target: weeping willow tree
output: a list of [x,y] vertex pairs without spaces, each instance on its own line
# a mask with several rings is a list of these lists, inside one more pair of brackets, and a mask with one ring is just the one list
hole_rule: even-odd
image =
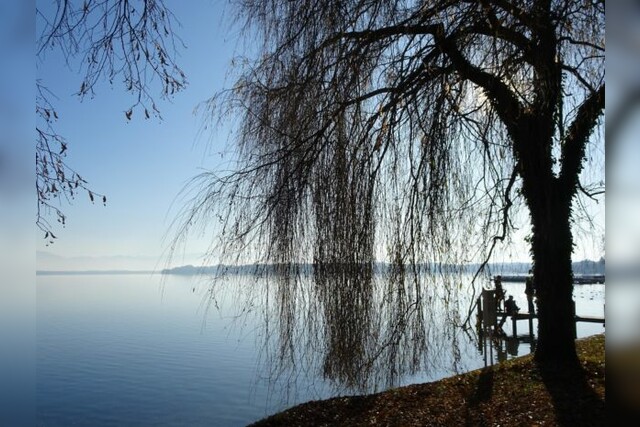
[[[257,56],[240,61],[239,77],[233,88],[211,99],[211,113],[223,120],[240,117],[235,141],[239,161],[231,171],[203,174],[194,181],[199,191],[184,212],[179,235],[184,235],[197,221],[216,221],[220,239],[210,250],[224,259],[273,265],[283,348],[291,345],[291,323],[297,312],[319,317],[326,346],[326,372],[367,365],[360,355],[388,353],[390,366],[398,366],[393,348],[400,349],[410,365],[428,344],[428,315],[435,299],[425,272],[452,271],[465,262],[489,260],[496,246],[510,241],[518,212],[527,212],[531,223],[530,246],[540,315],[535,359],[543,366],[576,367],[571,259],[573,247],[572,222],[581,199],[603,193],[603,183],[585,181],[588,150],[603,146],[601,117],[604,107],[604,2],[568,0],[403,1],[355,0],[335,2],[268,0],[246,0],[239,3],[240,16]],[[296,301],[302,264],[311,263],[316,301],[305,305]],[[374,307],[376,259],[387,261],[380,307]],[[331,365],[334,355],[348,353],[350,363]],[[453,286],[445,294],[455,295]]]

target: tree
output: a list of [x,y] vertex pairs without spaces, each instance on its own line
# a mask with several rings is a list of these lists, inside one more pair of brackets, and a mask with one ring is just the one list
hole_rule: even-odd
[[[239,9],[248,35],[257,41],[257,59],[243,61],[235,87],[211,99],[212,114],[242,114],[237,139],[239,167],[225,174],[205,174],[196,179],[200,192],[186,211],[180,231],[187,232],[194,222],[217,216],[222,226],[220,251],[243,260],[253,258],[278,265],[280,276],[296,279],[300,262],[312,262],[314,279],[325,291],[321,306],[327,318],[346,316],[344,304],[363,306],[350,312],[365,313],[375,258],[381,257],[393,263],[388,278],[400,321],[408,325],[409,309],[428,303],[421,298],[424,267],[436,268],[476,259],[489,260],[497,244],[510,239],[519,207],[526,207],[531,223],[530,245],[538,302],[539,327],[535,359],[543,366],[578,367],[574,338],[571,257],[573,246],[572,223],[577,200],[603,193],[603,184],[583,182],[588,150],[603,149],[601,116],[604,110],[604,1],[565,0],[400,1],[358,0],[338,2],[245,0]],[[295,291],[288,279],[282,281],[279,296],[285,302]],[[371,322],[367,315],[343,320],[339,333],[348,334],[348,322]],[[365,347],[367,338],[354,334],[350,349]],[[419,338],[405,338],[404,345],[414,345]],[[423,326],[424,320],[413,322],[414,331]]]
[[[103,79],[107,79],[111,85],[118,79],[122,79],[125,89],[133,95],[134,103],[125,112],[125,118],[129,121],[138,109],[147,120],[152,116],[161,117],[150,90],[154,78],[160,81],[162,98],[167,98],[186,87],[185,75],[175,62],[176,45],[180,40],[174,33],[175,17],[161,0],[86,0],[82,2],[69,0],[57,0],[53,9],[40,5],[35,9],[39,35],[37,47],[37,56],[41,61],[48,52],[59,50],[70,69],[79,64],[75,61],[80,58],[81,81],[77,95],[81,100],[88,96],[95,97],[95,87]],[[53,216],[64,226],[66,218],[60,203],[63,199],[69,201],[81,190],[86,191],[91,201],[99,199],[106,204],[106,196],[96,192],[88,187],[88,182],[65,162],[68,141],[54,129],[59,116],[52,100],[56,97],[48,88],[45,80],[40,76],[36,82],[36,188],[38,204],[36,224],[51,244],[56,237],[48,217]]]

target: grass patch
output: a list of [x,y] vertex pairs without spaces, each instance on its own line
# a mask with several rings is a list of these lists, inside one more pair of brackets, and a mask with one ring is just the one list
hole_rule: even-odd
[[451,425],[492,426],[548,426],[565,425],[598,426],[605,425],[605,335],[597,335],[576,341],[578,354],[583,367],[583,373],[578,380],[573,376],[570,381],[561,374],[550,375],[539,371],[530,355],[507,361],[490,367],[430,383],[412,385],[365,396],[341,397],[305,403],[257,422],[253,426],[370,426],[375,425],[398,426],[447,426]]

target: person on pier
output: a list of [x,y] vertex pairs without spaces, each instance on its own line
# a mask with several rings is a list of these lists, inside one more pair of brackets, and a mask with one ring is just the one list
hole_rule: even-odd
[[505,308],[505,312],[506,316],[502,318],[504,319],[507,316],[512,316],[516,315],[519,311],[520,310],[515,301],[512,295],[509,295],[508,299],[504,302]]
[[505,310],[503,314],[499,324],[496,330],[498,335],[502,336],[506,336],[503,329],[503,326],[508,316],[515,316],[519,312],[519,308],[514,300],[512,295],[509,295],[509,298],[504,302]]
[[496,309],[498,310],[502,310],[501,306],[504,301],[505,293],[505,292],[502,285],[502,279],[501,275],[496,275],[494,279],[494,282],[496,294]]
[[533,279],[532,271],[531,268],[525,282],[525,293],[527,298],[528,306],[528,311],[530,315],[535,315],[535,307],[533,299],[535,295],[535,289]]

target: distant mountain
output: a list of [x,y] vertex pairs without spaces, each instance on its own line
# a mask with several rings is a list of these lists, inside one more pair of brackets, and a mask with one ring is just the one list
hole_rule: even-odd
[[36,251],[36,268],[40,271],[150,271],[155,269],[158,263],[159,256],[134,255],[90,256],[65,256],[46,251]]
[[[109,272],[105,274],[127,274],[131,272],[144,272],[157,271],[164,266],[162,257],[157,255],[123,255],[91,256],[87,255],[75,256],[60,255],[52,252],[40,250],[36,252],[36,269],[41,272],[91,272],[94,274],[98,272]],[[200,258],[195,254],[185,254],[175,261],[187,263],[188,262],[197,263]]]

